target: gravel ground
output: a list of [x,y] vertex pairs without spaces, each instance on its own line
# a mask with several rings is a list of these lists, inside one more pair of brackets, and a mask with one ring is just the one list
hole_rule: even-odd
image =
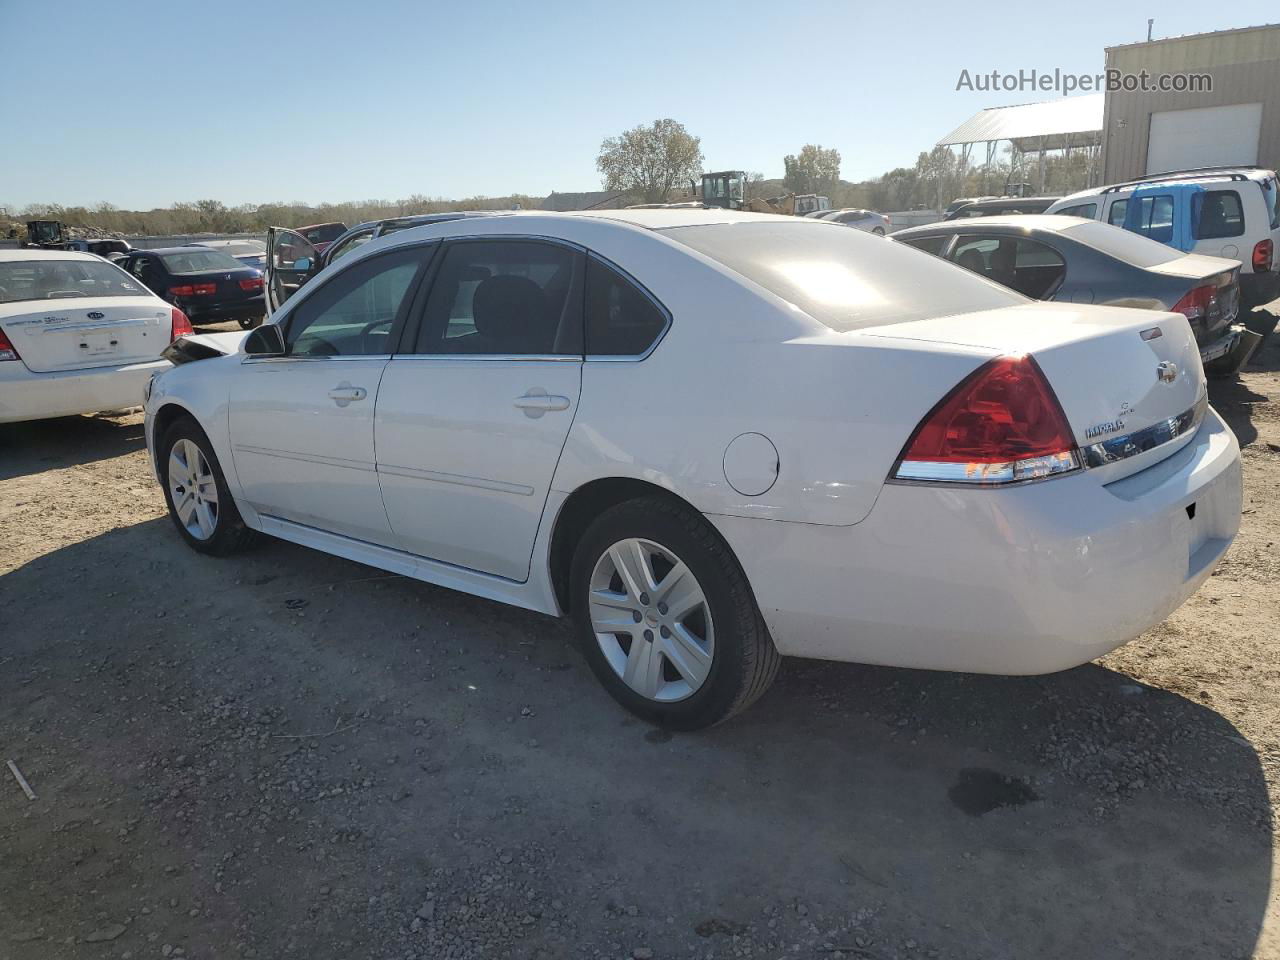
[[169,524],[147,463],[137,414],[0,427],[0,761],[14,759],[38,797],[31,802],[0,766],[0,958],[629,958],[1280,958],[1273,805],[1280,789],[1280,341],[1234,384],[1215,384],[1213,399],[1245,444],[1246,509],[1241,536],[1215,576],[1170,620],[1100,662],[1046,678],[999,678],[787,661],[774,689],[746,715],[714,731],[673,737],[629,718],[597,687],[562,623],[276,542],[236,560],[212,560],[186,549]]

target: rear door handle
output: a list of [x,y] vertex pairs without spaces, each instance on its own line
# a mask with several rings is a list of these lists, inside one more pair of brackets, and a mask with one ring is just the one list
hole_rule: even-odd
[[366,399],[367,391],[364,387],[354,386],[344,382],[328,392],[328,396],[340,407],[345,407],[351,402]]
[[549,411],[562,411],[568,409],[571,402],[568,397],[531,392],[514,400],[514,405],[524,411],[526,416],[533,418],[537,418]]

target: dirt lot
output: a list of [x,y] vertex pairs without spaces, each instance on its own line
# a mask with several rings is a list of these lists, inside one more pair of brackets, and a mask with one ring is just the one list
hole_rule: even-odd
[[185,548],[168,522],[144,453],[140,417],[81,418],[0,429],[0,760],[14,759],[39,797],[30,803],[0,766],[0,958],[510,958],[613,957],[1280,958],[1274,811],[1280,781],[1280,335],[1239,383],[1215,385],[1213,399],[1245,444],[1246,509],[1241,535],[1217,574],[1169,621],[1099,663],[1050,677],[1009,679],[788,661],[774,690],[742,718],[707,733],[672,737],[630,719],[597,687],[560,622],[396,577],[276,541],[235,561],[210,560]]

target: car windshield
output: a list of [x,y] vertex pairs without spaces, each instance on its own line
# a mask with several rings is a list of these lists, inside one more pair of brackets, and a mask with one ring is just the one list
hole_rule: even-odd
[[662,232],[744,276],[797,307],[830,328],[839,331],[1018,305],[1030,302],[1023,296],[956,266],[902,244],[891,244],[863,232],[784,221],[727,223],[669,228]]
[[63,260],[39,259],[0,262],[0,303],[47,299],[97,297],[144,296],[147,291],[116,266],[101,260]]
[[220,250],[195,248],[179,253],[167,253],[159,256],[169,273],[174,275],[195,274],[230,269],[240,269],[244,266],[228,254]]
[[1176,259],[1184,255],[1179,250],[1130,231],[1096,221],[1087,221],[1064,228],[1061,233],[1070,239],[1135,266],[1150,267]]

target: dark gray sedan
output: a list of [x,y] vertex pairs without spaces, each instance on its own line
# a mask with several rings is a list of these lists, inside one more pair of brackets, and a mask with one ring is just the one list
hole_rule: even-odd
[[1019,215],[933,223],[899,231],[891,238],[946,259],[1034,299],[1131,307],[1183,313],[1189,319],[1205,364],[1230,357],[1214,366],[1213,373],[1234,372],[1236,358],[1242,365],[1243,325],[1235,323],[1239,307],[1239,261],[1185,253],[1130,232],[1093,220],[1055,215]]

